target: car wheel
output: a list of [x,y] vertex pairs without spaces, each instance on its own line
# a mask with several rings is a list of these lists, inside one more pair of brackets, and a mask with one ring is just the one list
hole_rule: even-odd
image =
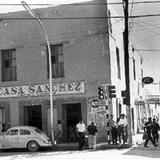
[[39,150],[39,146],[37,142],[33,141],[30,141],[27,146],[27,149],[31,152],[35,152]]

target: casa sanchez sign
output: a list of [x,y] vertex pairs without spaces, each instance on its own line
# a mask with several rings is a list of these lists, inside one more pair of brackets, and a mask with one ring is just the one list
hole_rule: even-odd
[[[33,96],[38,96],[49,95],[50,89],[49,84],[43,84],[41,85],[34,85],[22,86],[4,87],[0,87],[0,98],[11,97],[16,97]],[[59,83],[53,84],[53,94],[59,95],[62,94],[72,94],[85,93],[85,83],[83,82],[69,82],[65,83]]]

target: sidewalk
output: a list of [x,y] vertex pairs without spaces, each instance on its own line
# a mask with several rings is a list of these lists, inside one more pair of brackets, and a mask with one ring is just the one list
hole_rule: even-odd
[[[134,147],[138,145],[139,144],[143,143],[142,137],[143,133],[138,133],[140,134],[133,135],[132,138],[132,147]],[[118,145],[116,145],[105,143],[101,143],[97,144],[97,147],[95,148],[100,149],[109,149],[118,148],[122,148],[124,147],[120,147],[120,145],[116,146]],[[127,146],[126,144],[125,147],[123,148],[129,148],[128,144]]]
[[[78,148],[78,143],[69,143],[65,144],[67,143],[61,143],[63,144],[58,144],[52,148],[54,149],[52,150],[58,151],[73,150],[77,150]],[[109,144],[106,142],[102,143],[98,143],[96,146],[97,149],[109,149],[120,148],[120,144],[119,146],[111,144]],[[138,145],[139,144],[143,143],[142,136],[143,134],[141,133],[139,134],[133,135],[132,138],[133,143],[132,147],[134,147]],[[126,145],[125,144],[125,148],[127,148],[130,146]],[[87,145],[85,148],[86,149],[88,149]]]

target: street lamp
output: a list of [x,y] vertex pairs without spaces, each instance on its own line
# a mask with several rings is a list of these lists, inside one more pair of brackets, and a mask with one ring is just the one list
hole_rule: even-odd
[[47,46],[49,59],[49,80],[50,96],[50,118],[51,122],[50,120],[51,125],[50,123],[51,127],[51,137],[53,143],[54,141],[54,135],[53,120],[53,99],[54,95],[53,97],[52,77],[52,70],[51,55],[51,51],[49,41],[48,36],[45,29],[44,25],[37,15],[29,6],[25,1],[21,1],[21,3],[25,9],[27,11],[28,11],[29,14],[38,21],[43,31],[47,42]]

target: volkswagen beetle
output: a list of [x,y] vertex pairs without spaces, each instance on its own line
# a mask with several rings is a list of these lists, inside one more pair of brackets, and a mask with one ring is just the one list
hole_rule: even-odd
[[51,141],[44,132],[35,127],[27,126],[15,126],[17,127],[12,127],[7,130],[4,134],[0,135],[0,149],[18,148],[26,148],[30,151],[33,152],[38,151],[40,147],[51,147],[52,145]]

